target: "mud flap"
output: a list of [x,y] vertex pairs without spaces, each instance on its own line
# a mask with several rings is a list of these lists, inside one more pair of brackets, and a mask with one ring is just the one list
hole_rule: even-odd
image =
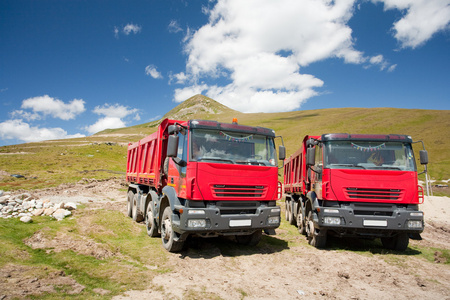
[[422,240],[422,238],[420,234],[421,233],[410,233],[409,236],[410,239],[415,240]]
[[276,235],[275,229],[264,229],[264,233],[267,235]]

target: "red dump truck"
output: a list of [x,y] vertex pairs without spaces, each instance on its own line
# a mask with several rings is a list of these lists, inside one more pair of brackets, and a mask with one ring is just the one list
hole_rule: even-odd
[[[306,235],[310,244],[318,248],[326,247],[327,235],[373,238],[381,238],[384,248],[402,251],[409,245],[409,238],[420,238],[420,233],[424,230],[423,212],[419,210],[419,204],[423,202],[424,196],[422,187],[418,183],[418,177],[411,137],[404,135],[333,134],[325,134],[321,136],[306,136],[303,140],[301,148],[284,161],[284,182],[286,217],[290,224],[297,225],[300,233]],[[420,150],[420,163],[426,167],[428,156],[426,150]]]
[[[128,194],[128,215],[138,222],[145,220],[148,235],[152,237],[160,234],[164,248],[171,252],[181,251],[188,236],[214,237],[220,235],[233,235],[239,244],[255,245],[260,241],[263,229],[267,234],[275,234],[274,229],[280,226],[280,208],[275,201],[281,197],[281,184],[278,180],[278,166],[274,131],[268,128],[244,126],[236,123],[222,123],[206,120],[193,120],[185,121],[164,119],[156,132],[138,142],[129,144],[128,149],[126,178],[129,183]],[[284,160],[285,152],[284,146],[280,145],[280,160]]]

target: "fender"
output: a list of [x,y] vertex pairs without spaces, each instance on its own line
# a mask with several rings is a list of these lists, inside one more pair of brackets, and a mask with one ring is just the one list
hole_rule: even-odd
[[174,188],[170,186],[165,186],[162,190],[163,197],[162,195],[161,199],[167,197],[170,206],[173,212],[175,210],[175,206],[182,206],[182,205],[179,200],[176,192]]
[[313,211],[317,209],[320,206],[318,201],[316,193],[313,191],[311,191],[307,193],[307,198],[311,203],[312,209]]

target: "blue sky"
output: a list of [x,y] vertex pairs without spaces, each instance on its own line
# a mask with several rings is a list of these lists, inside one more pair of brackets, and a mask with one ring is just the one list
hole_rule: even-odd
[[342,107],[390,107],[450,110],[450,0],[252,0],[204,1],[168,0],[128,1],[81,0],[51,1],[0,0],[0,146],[41,140],[88,136],[104,129],[135,125],[158,119],[168,111],[191,96],[201,93],[242,112],[274,112]]

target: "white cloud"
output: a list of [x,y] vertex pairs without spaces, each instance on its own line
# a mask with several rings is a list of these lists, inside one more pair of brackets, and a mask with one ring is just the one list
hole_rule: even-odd
[[132,34],[130,33],[136,34],[140,32],[142,28],[141,26],[133,24],[128,24],[124,26],[123,31],[124,34],[127,35]]
[[[55,98],[50,97],[47,95],[35,97],[24,100],[21,107],[23,109],[30,109],[34,112],[34,116],[28,113],[23,113],[24,117],[34,119],[38,119],[37,114],[41,113],[45,116],[50,115],[55,118],[58,118],[64,120],[70,120],[75,118],[79,114],[85,111],[84,103],[86,103],[81,99],[74,99],[67,104],[60,100]],[[18,110],[14,113],[20,114]]]
[[169,32],[174,33],[176,33],[182,31],[182,28],[181,28],[176,20],[171,20],[171,21],[168,26],[168,28]]
[[388,69],[388,70],[392,71],[396,68],[388,65],[390,64],[385,60],[385,59],[383,55],[378,55],[370,58],[369,61],[372,65],[376,65],[379,66],[380,70],[385,70],[387,67]]
[[389,66],[388,71],[388,72],[392,72],[396,69],[397,65],[398,64],[396,64]]
[[[361,63],[367,60],[362,53],[353,48],[352,31],[346,24],[353,12],[353,1],[280,0],[275,3],[270,0],[255,0],[243,1],[232,0],[218,2],[214,8],[204,12],[209,14],[209,22],[191,35],[186,43],[185,50],[188,54],[187,71],[186,75],[194,82],[193,86],[175,90],[175,101],[183,101],[201,89],[207,95],[233,108],[246,112],[255,112],[286,111],[296,109],[309,98],[317,94],[314,89],[322,86],[323,82],[311,75],[301,73],[300,67],[331,57],[341,58],[350,63]],[[224,77],[232,82],[225,86],[200,84],[194,83],[203,77],[220,78]]]
[[174,74],[170,74],[169,84],[170,84],[174,81],[178,84],[184,84],[188,79],[187,75],[183,72],[179,72],[181,73]]
[[10,114],[13,119],[25,119],[29,121],[39,120],[42,118],[40,114],[36,113],[32,113],[22,110],[16,110],[10,113]]
[[119,37],[119,30],[117,26],[114,27],[114,32],[113,30],[115,38],[118,39]]
[[103,117],[105,118],[100,118],[97,122],[89,126],[85,127],[85,130],[92,134],[102,131],[106,129],[113,129],[125,127],[126,125],[120,118],[116,117]]
[[[203,91],[208,89],[208,86],[205,84],[201,85],[195,85],[191,86],[181,89],[175,89],[175,93],[174,98],[175,102],[182,102],[187,99],[193,96],[194,95],[203,93]],[[217,99],[216,99],[214,100],[221,101]]]
[[[305,74],[303,68],[313,63],[329,59],[341,59],[344,63],[361,64],[365,69],[376,65],[381,71],[391,72],[395,70],[397,65],[391,63],[382,55],[368,55],[356,49],[349,22],[355,11],[356,0],[252,0],[218,0],[212,8],[203,10],[209,17],[208,23],[192,33],[187,27],[184,50],[187,55],[186,71],[170,77],[170,81],[191,85],[175,90],[174,100],[178,102],[186,100],[199,91],[233,108],[246,112],[262,111],[267,112],[298,109],[307,99],[318,95],[317,89],[323,86],[324,82],[313,75]],[[419,44],[431,37],[433,33],[448,27],[449,13],[449,0],[385,0],[385,9],[397,9],[406,11],[406,16],[394,24],[396,38],[405,46]],[[375,2],[383,0],[371,0]]]
[[352,48],[353,43],[351,35],[352,30],[345,24],[352,15],[353,7],[353,1],[303,0],[280,0],[275,3],[270,0],[258,0],[240,1],[233,0],[229,1],[220,1],[210,12],[209,23],[198,30],[189,41],[185,49],[189,52],[188,69],[194,74],[209,73],[217,71],[220,66],[231,70],[243,59],[262,53],[275,54],[280,51],[290,51],[292,62],[302,66],[330,57],[340,57],[350,62],[360,62],[364,59],[362,53]]
[[139,109],[132,109],[122,105],[118,104],[111,105],[107,103],[101,106],[96,106],[93,111],[96,114],[100,115],[105,117],[100,118],[97,122],[91,125],[84,127],[85,130],[91,134],[93,134],[106,129],[112,129],[125,127],[126,125],[125,121],[121,120],[133,114],[135,115],[133,119],[137,121],[140,120],[140,116],[138,113]]
[[380,2],[384,3],[385,10],[390,10],[394,9],[399,10],[405,13],[405,15],[393,25],[394,36],[401,44],[402,48],[415,48],[422,45],[427,41],[435,34],[440,31],[449,29],[450,17],[450,2],[447,0],[371,0],[375,3]]
[[8,120],[0,123],[0,135],[1,139],[6,140],[8,139],[19,140],[26,142],[34,142],[46,140],[74,138],[84,137],[85,135],[79,133],[72,135],[67,134],[67,132],[61,128],[42,128],[30,126],[30,124],[26,123],[19,119],[14,119],[12,120]]
[[145,73],[155,79],[162,79],[163,77],[159,71],[157,71],[157,68],[153,65],[148,65],[145,69]]

